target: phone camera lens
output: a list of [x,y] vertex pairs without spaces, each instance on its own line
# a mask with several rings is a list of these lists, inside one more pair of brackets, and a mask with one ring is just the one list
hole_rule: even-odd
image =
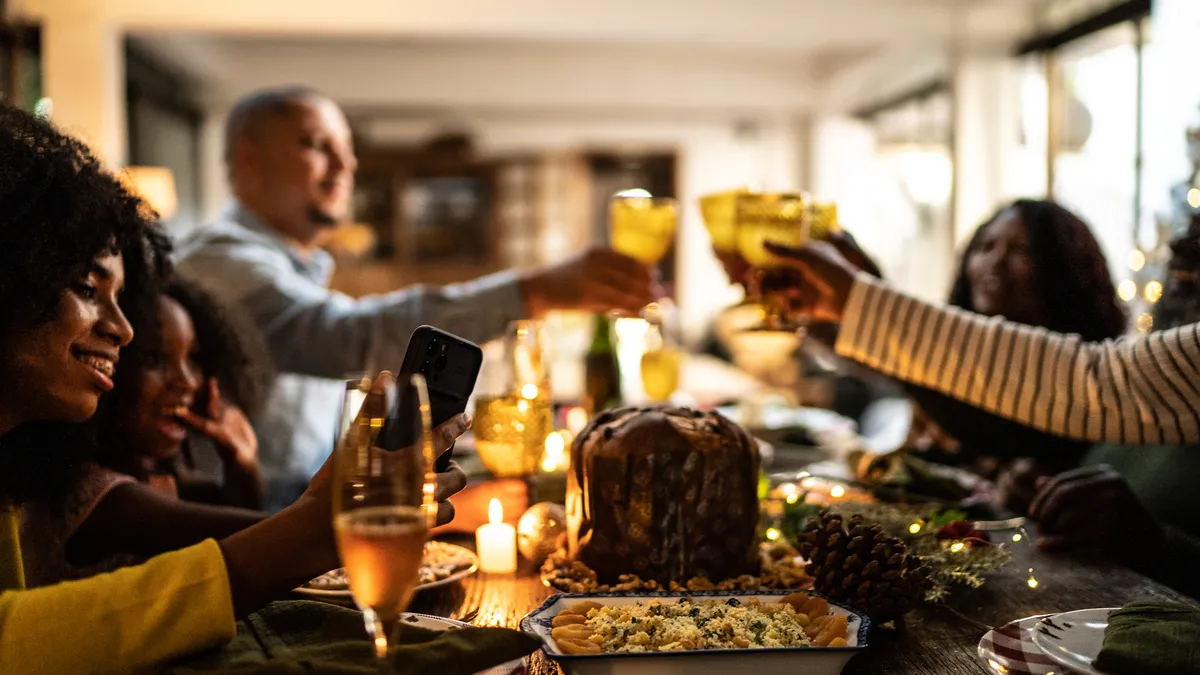
[[439,356],[436,360],[435,365],[435,372],[440,372],[445,370],[447,366],[448,362],[447,358],[444,354]]
[[431,355],[435,354],[438,350],[438,342],[436,339],[430,341],[427,345],[427,353]]

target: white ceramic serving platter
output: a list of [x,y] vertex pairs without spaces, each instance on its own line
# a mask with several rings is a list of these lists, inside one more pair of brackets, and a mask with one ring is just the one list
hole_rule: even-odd
[[1108,622],[1109,614],[1118,608],[1099,608],[1074,611],[1052,615],[1041,620],[1033,633],[1034,644],[1053,660],[1062,665],[1084,675],[1106,675],[1101,671],[1095,668],[1093,664],[1100,652]]
[[609,606],[618,606],[658,599],[669,603],[688,596],[698,599],[736,599],[744,603],[755,597],[761,602],[777,602],[791,593],[784,592],[716,592],[683,593],[624,593],[562,594],[553,596],[521,621],[521,630],[543,638],[545,654],[573,675],[707,675],[717,673],[752,673],[756,675],[838,675],[850,659],[866,647],[870,624],[869,619],[843,606],[830,602],[831,613],[845,615],[848,622],[847,646],[828,648],[815,647],[799,648],[702,650],[682,652],[632,653],[587,655],[568,655],[560,652],[551,637],[552,620],[562,610],[586,601],[593,601]]

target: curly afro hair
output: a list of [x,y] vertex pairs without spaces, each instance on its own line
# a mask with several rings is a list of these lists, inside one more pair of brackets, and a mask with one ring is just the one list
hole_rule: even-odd
[[[53,320],[62,294],[86,275],[89,268],[102,254],[121,252],[127,277],[120,305],[137,334],[157,321],[154,302],[161,281],[169,273],[169,241],[151,219],[150,209],[104,169],[83,143],[64,134],[45,121],[8,105],[0,106],[0,336],[11,336],[20,329]],[[24,423],[0,439],[0,494],[18,501],[44,495],[48,489],[65,487],[72,466],[95,449],[94,422],[80,425],[51,422]]]
[[1127,330],[1127,314],[1116,294],[1105,256],[1088,226],[1077,216],[1062,206],[1050,201],[1020,199],[1000,209],[976,230],[961,259],[948,303],[974,312],[966,269],[971,252],[980,244],[983,233],[1007,211],[1016,210],[1029,233],[1031,254],[1037,290],[1045,307],[1048,320],[1045,328],[1057,332],[1078,334],[1086,341],[1098,341],[1119,337]]

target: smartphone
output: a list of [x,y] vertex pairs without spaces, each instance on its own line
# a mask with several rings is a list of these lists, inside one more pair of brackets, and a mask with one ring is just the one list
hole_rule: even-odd
[[[399,381],[405,382],[416,373],[425,377],[430,403],[431,424],[436,427],[465,411],[468,399],[474,389],[483,361],[483,351],[474,343],[432,326],[423,325],[417,328],[410,338],[403,362],[398,373]],[[405,447],[416,440],[416,425],[400,424],[390,433],[384,433],[384,448]],[[448,468],[454,445],[437,458],[436,469],[440,472]],[[396,405],[401,406],[406,402],[398,400]],[[400,407],[399,410],[411,410],[411,407]]]

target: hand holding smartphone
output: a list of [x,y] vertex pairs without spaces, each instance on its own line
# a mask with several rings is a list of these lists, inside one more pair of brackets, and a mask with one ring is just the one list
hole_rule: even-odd
[[[482,350],[474,343],[432,326],[423,325],[417,328],[410,338],[403,362],[398,373],[398,378],[408,378],[415,374],[424,375],[429,395],[431,421],[434,428],[465,411],[468,399],[473,391],[483,360]],[[400,427],[384,435],[384,448],[404,448],[416,440],[415,428],[401,423]],[[452,458],[453,446],[438,457],[435,467],[438,472],[446,471]]]

